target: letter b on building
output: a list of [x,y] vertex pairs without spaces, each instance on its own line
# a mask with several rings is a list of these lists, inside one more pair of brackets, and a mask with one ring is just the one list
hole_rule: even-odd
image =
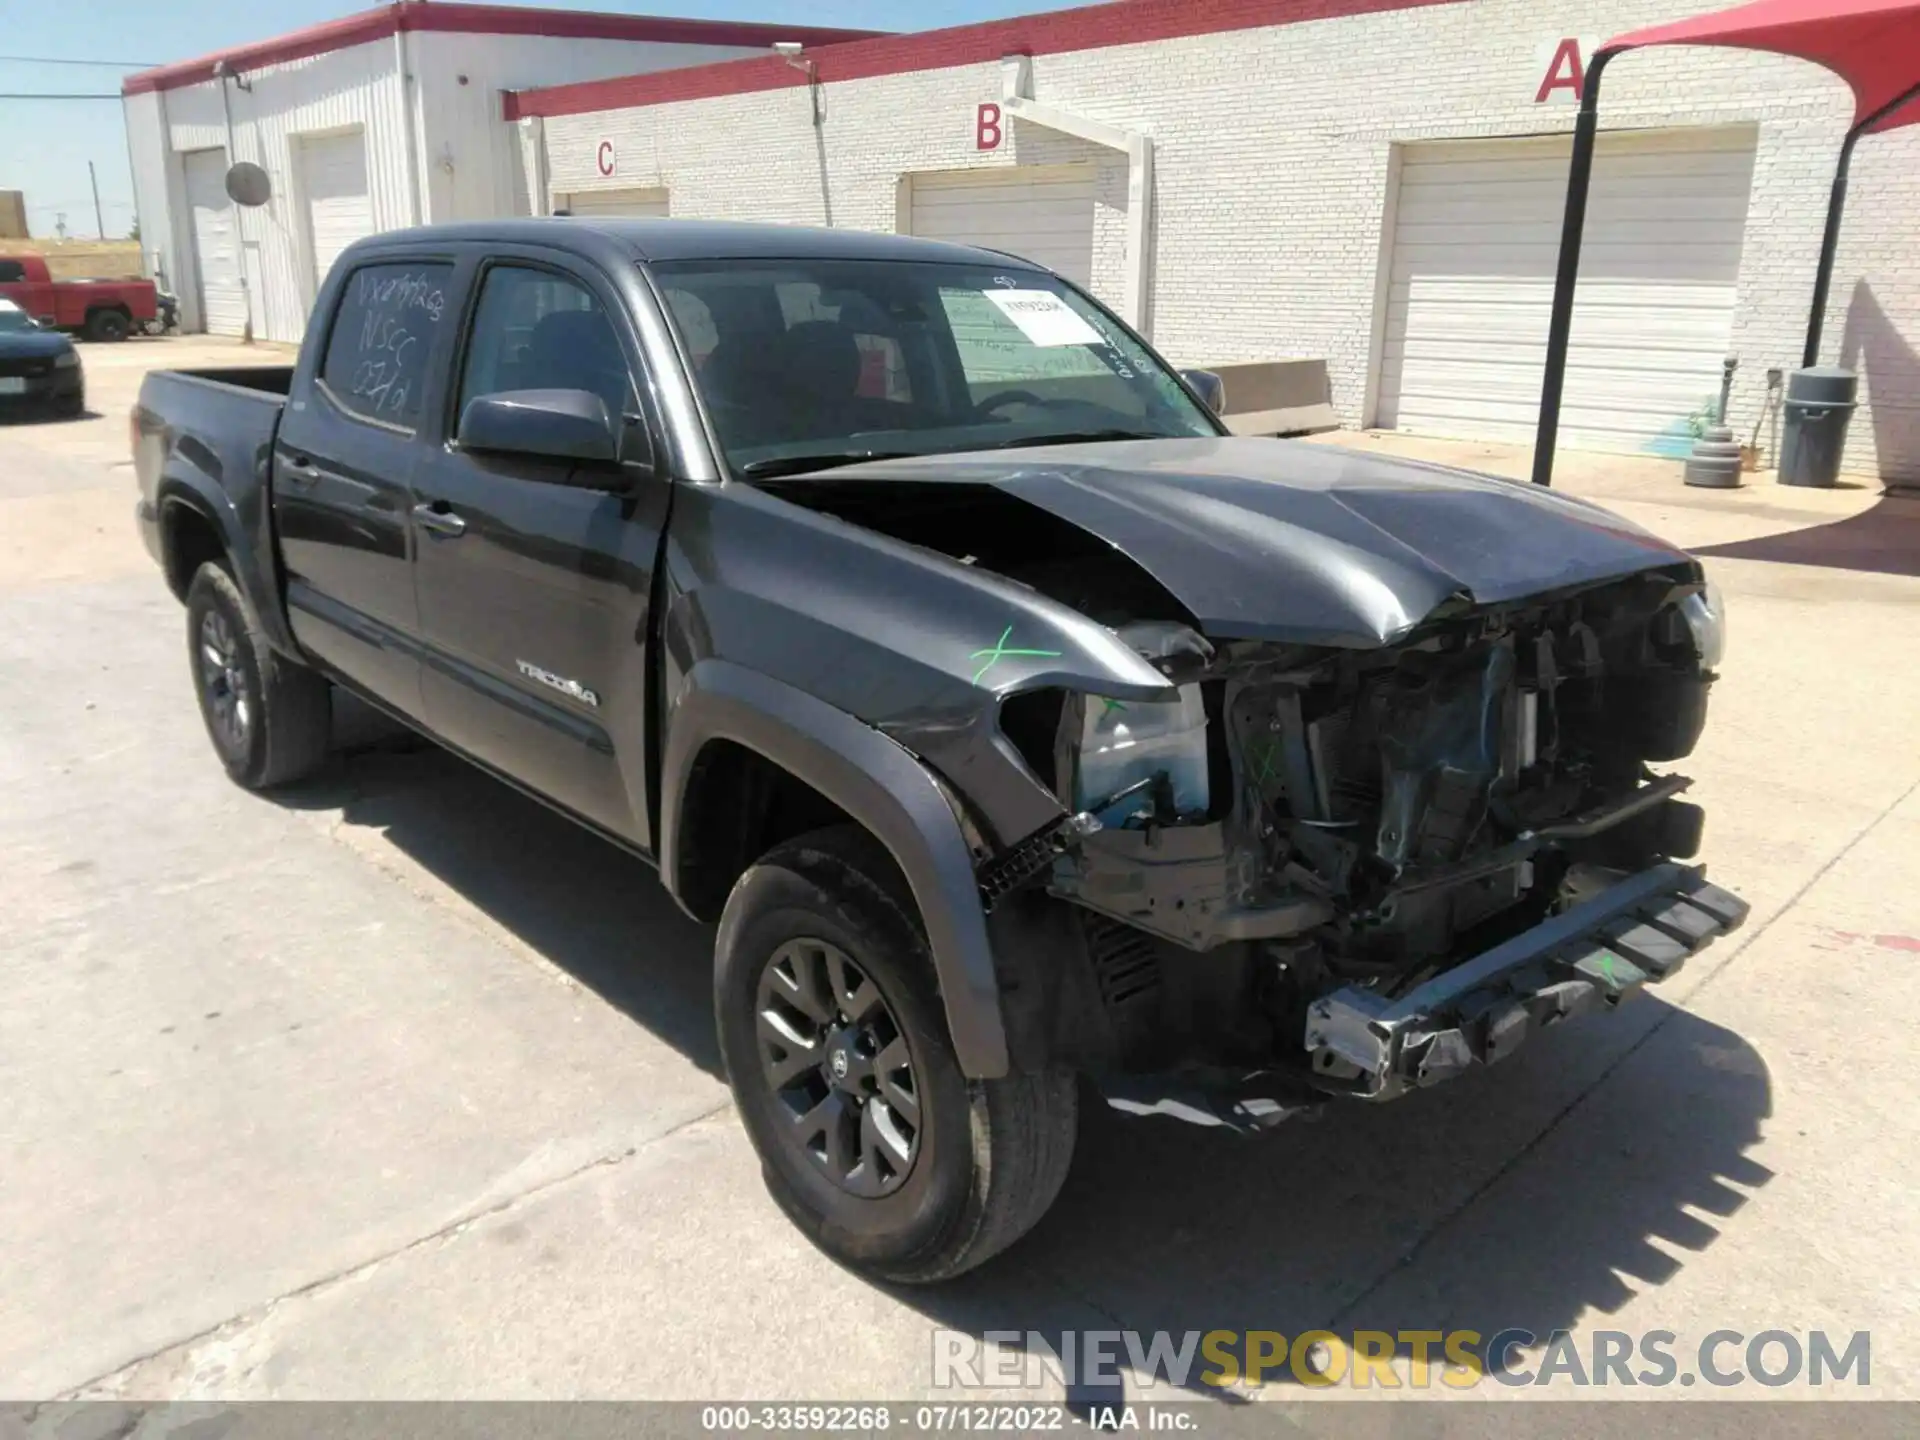
[[976,121],[976,149],[983,151],[997,150],[1000,146],[1003,138],[1003,114],[1001,105],[993,102],[984,102],[978,106]]

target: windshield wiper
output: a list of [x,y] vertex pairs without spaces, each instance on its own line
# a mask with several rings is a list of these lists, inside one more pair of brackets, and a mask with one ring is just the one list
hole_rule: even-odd
[[834,451],[771,457],[750,462],[739,470],[747,478],[774,478],[804,474],[873,461],[908,458],[916,452],[872,450]]
[[1146,432],[1115,428],[1071,432],[1051,433],[996,442],[980,448],[993,449],[1025,448],[1069,444],[1132,440],[1154,440],[1174,438],[1157,432]]

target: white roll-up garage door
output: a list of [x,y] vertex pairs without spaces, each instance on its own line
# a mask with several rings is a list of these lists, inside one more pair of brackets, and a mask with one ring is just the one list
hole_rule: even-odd
[[247,316],[246,297],[242,287],[240,253],[233,206],[225,191],[226,155],[222,149],[187,152],[183,158],[186,197],[190,212],[202,325],[209,334],[239,336],[244,332]]
[[[1568,448],[1683,454],[1692,441],[1691,420],[1715,400],[1730,340],[1754,160],[1755,130],[1742,127],[1617,133],[1600,136],[1590,194],[1560,433]],[[1376,424],[1418,433],[1528,441],[1534,437],[1564,202],[1570,141],[1559,137],[1409,145],[1402,156]]]
[[914,236],[984,247],[1017,255],[1045,266],[1084,287],[1091,285],[1095,207],[1095,183],[1093,167],[1076,166],[1052,168],[1012,168],[919,174],[911,178],[910,228]]
[[351,131],[327,135],[298,137],[297,148],[312,267],[312,292],[316,294],[341,252],[356,241],[375,232],[364,132],[357,128]]
[[665,218],[669,216],[669,193],[663,188],[625,188],[561,194],[554,196],[555,210],[564,209],[574,216],[646,218]]

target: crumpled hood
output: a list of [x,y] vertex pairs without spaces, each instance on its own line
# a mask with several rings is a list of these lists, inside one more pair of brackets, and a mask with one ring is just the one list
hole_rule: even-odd
[[822,476],[842,483],[862,478],[992,485],[1110,542],[1152,574],[1213,637],[1372,647],[1397,639],[1452,596],[1490,605],[1688,561],[1686,553],[1590,503],[1532,485],[1334,447],[1261,438],[1224,437],[1092,444],[918,457],[838,469]]

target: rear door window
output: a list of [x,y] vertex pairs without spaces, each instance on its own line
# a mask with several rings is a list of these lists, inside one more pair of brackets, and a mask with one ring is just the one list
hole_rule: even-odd
[[331,328],[318,380],[328,396],[338,407],[357,417],[409,431],[418,427],[427,387],[429,359],[447,316],[453,266],[447,263],[417,262],[367,265],[356,269],[346,280]]

